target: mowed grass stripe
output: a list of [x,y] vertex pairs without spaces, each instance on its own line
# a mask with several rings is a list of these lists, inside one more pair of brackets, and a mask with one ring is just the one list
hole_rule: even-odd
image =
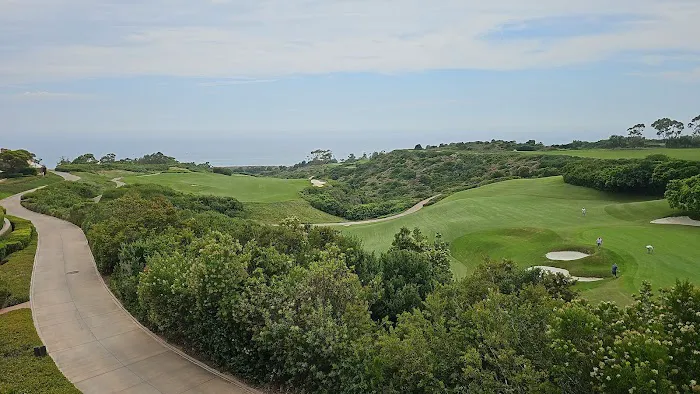
[[227,196],[233,197],[243,202],[277,202],[301,200],[299,192],[310,184],[308,180],[302,179],[285,179],[245,176],[246,175],[235,175],[229,176],[211,173],[167,173],[145,176],[132,176],[126,177],[122,180],[127,184],[144,183],[153,183],[167,186],[182,192],[204,195]]

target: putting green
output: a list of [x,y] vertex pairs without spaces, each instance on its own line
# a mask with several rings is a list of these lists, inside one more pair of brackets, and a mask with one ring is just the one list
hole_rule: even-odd
[[661,154],[674,158],[688,160],[700,161],[700,148],[646,148],[644,149],[597,149],[575,150],[540,151],[522,152],[520,153],[529,154],[567,155],[572,156],[608,159],[637,158],[644,158],[650,155]]
[[206,195],[228,196],[233,197],[243,202],[278,202],[300,200],[299,192],[311,183],[306,179],[284,179],[248,176],[235,174],[231,176],[211,173],[193,173],[165,173],[141,176],[130,176],[122,179],[126,184],[145,183],[152,183],[167,186],[182,192]]
[[[627,303],[644,279],[656,286],[669,286],[678,278],[700,283],[700,249],[696,244],[700,236],[700,227],[653,225],[650,221],[673,213],[665,200],[646,200],[642,198],[601,192],[591,189],[565,184],[560,176],[551,178],[511,180],[457,193],[414,214],[389,222],[343,228],[345,233],[359,237],[370,250],[384,250],[389,246],[395,233],[402,227],[419,227],[430,236],[440,232],[451,245],[454,272],[458,277],[468,274],[485,258],[509,258],[524,267],[542,265],[564,268],[577,276],[605,277],[603,281],[577,284],[583,295],[593,301],[608,300]],[[573,261],[550,261],[545,258],[545,253],[555,250],[569,250],[593,253],[588,257]],[[620,269],[620,278],[612,280],[609,268],[616,262]],[[603,247],[599,252],[595,246],[595,239],[600,236],[604,239]],[[656,252],[648,255],[644,246],[653,244]],[[581,207],[587,208],[587,216],[581,216]]]

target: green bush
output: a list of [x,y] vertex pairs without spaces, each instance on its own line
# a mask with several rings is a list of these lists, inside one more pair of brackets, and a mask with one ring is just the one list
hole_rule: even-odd
[[35,234],[35,229],[30,221],[14,217],[8,217],[12,225],[13,230],[10,234],[0,241],[0,261],[12,253],[18,251],[27,247]]
[[665,196],[668,200],[671,207],[685,211],[695,216],[700,214],[700,174],[686,179],[672,180],[669,184]]
[[233,175],[233,171],[229,168],[223,167],[213,167],[212,171],[215,173],[221,174],[229,176]]
[[70,220],[77,224],[74,220],[81,215],[76,214],[75,210],[79,208],[85,210],[90,208],[94,203],[92,200],[100,194],[102,190],[98,185],[88,183],[74,182],[61,182],[33,192],[23,195],[21,203],[25,207],[33,211],[57,217],[66,220]]

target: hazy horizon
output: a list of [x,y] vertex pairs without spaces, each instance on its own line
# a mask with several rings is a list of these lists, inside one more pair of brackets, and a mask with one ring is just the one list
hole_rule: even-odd
[[609,136],[607,132],[587,133],[534,133],[525,135],[515,132],[508,133],[426,132],[384,132],[380,133],[362,132],[348,132],[340,134],[271,133],[211,138],[115,138],[96,140],[44,136],[30,140],[20,138],[2,139],[0,146],[15,149],[28,149],[41,158],[43,163],[52,168],[62,156],[71,159],[83,153],[93,153],[98,158],[107,153],[115,153],[118,158],[134,158],[159,151],[184,162],[208,162],[217,166],[256,165],[292,165],[305,159],[313,149],[331,149],[337,159],[344,159],[351,153],[359,156],[366,153],[412,148],[417,144],[424,146],[455,142],[485,141],[493,139],[525,141],[531,139],[550,145],[570,142],[574,139],[587,140],[597,140]]

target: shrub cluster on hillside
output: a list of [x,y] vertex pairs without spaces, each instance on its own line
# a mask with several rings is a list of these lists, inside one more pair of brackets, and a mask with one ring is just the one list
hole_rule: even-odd
[[[195,211],[175,205],[166,193],[121,191],[96,206],[83,206],[83,226],[101,272],[110,275],[110,285],[126,307],[146,325],[220,368],[262,384],[294,392],[363,393],[505,392],[586,393],[672,392],[699,389],[695,380],[700,374],[700,290],[683,282],[655,297],[645,284],[635,304],[624,309],[609,303],[593,305],[577,299],[567,278],[518,269],[508,262],[482,264],[471,277],[454,281],[450,274],[447,248],[439,238],[431,242],[418,231],[400,230],[389,250],[377,256],[363,251],[359,243],[331,229],[303,226],[293,218],[278,226],[264,226],[211,211]],[[35,208],[50,197],[44,194],[34,197]]]
[[571,184],[593,188],[606,191],[633,193],[662,196],[666,190],[668,183],[673,180],[686,178],[700,174],[700,162],[672,159],[662,155],[653,155],[643,159],[613,160],[606,160],[590,159],[569,164],[564,169],[563,173],[564,181]]

